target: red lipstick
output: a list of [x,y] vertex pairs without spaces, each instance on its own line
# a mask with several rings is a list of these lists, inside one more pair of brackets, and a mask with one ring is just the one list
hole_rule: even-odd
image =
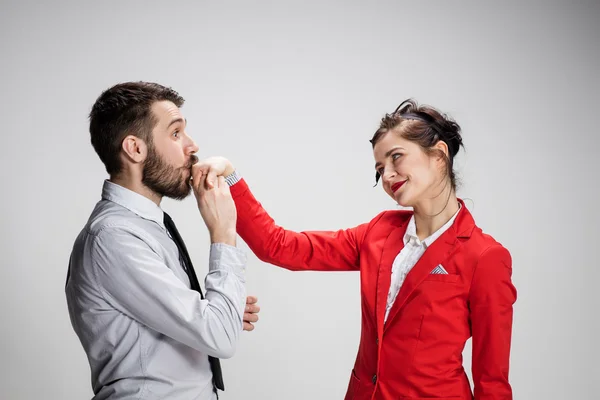
[[403,186],[406,181],[405,179],[405,181],[397,182],[391,186],[391,189],[394,194],[401,186]]

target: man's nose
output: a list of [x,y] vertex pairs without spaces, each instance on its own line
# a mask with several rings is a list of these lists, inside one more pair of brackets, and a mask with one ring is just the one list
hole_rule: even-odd
[[199,149],[198,145],[197,145],[191,137],[187,137],[189,138],[189,142],[186,148],[188,154],[192,154],[196,153]]

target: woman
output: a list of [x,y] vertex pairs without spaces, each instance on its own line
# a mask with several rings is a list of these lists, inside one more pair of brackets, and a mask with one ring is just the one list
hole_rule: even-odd
[[505,248],[477,226],[462,200],[457,198],[453,161],[462,143],[459,125],[433,108],[407,100],[392,113],[385,116],[371,140],[376,166],[376,182],[381,179],[384,191],[402,206],[412,207],[413,211],[398,210],[382,212],[369,222],[350,229],[318,232],[293,232],[277,226],[227,160],[220,158],[205,160],[203,170],[209,183],[216,175],[225,174],[238,210],[237,231],[260,260],[293,270],[346,271],[359,270],[361,279],[362,330],[358,354],[350,379],[345,400],[431,399],[460,400],[473,399],[473,394],[462,364],[462,352],[466,341],[472,336],[472,368],[475,400],[513,399],[508,377],[513,305],[516,299],[516,291],[511,281],[511,256]]

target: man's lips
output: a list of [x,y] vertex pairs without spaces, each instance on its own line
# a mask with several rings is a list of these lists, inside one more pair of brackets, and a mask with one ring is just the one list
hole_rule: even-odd
[[401,186],[403,186],[406,181],[407,180],[399,182],[398,182],[392,185],[391,189],[394,194]]
[[199,161],[199,160],[197,156],[193,155],[191,157],[186,164],[182,167],[180,168],[187,170],[189,170],[191,174],[192,167]]

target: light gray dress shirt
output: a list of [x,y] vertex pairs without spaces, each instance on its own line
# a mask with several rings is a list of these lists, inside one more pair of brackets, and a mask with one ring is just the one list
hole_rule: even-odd
[[243,329],[243,316],[246,300],[245,279],[246,253],[227,244],[212,244],[210,249],[209,272],[205,280],[205,301],[197,291],[190,289],[189,279],[181,264],[177,247],[165,228],[161,208],[145,197],[109,181],[105,181],[101,199],[96,206],[88,222],[75,241],[69,265],[69,274],[65,291],[71,323],[83,346],[90,365],[94,400],[112,399],[215,400],[208,357],[229,358],[234,354],[239,336]]

